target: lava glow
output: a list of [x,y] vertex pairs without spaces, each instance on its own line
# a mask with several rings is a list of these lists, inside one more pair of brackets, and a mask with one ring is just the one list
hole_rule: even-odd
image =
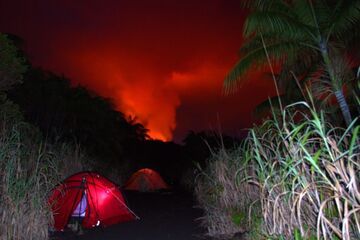
[[25,50],[34,64],[67,76],[76,84],[80,84],[105,97],[113,99],[117,109],[129,116],[134,117],[148,129],[151,138],[165,140],[181,140],[189,130],[203,130],[215,125],[220,118],[223,131],[228,132],[251,125],[251,109],[271,93],[270,84],[253,81],[246,86],[234,97],[225,97],[221,95],[221,87],[224,76],[237,59],[236,53],[241,44],[242,26],[244,17],[237,0],[210,0],[205,2],[189,0],[180,1],[170,0],[158,0],[120,1],[116,0],[58,1],[38,0],[34,1],[22,0],[15,0],[0,4],[0,31],[13,33],[23,38],[25,42]]

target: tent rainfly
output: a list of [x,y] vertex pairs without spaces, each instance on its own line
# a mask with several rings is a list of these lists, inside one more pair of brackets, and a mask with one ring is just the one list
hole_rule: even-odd
[[169,189],[169,187],[165,182],[160,175],[160,174],[153,170],[148,168],[144,168],[139,170],[133,174],[127,182],[124,187],[124,189],[145,192],[149,192],[153,191]]
[[82,218],[81,225],[85,228],[90,228],[98,226],[107,226],[126,221],[134,220],[137,216],[128,208],[120,191],[113,182],[98,174],[93,172],[80,172],[67,178],[52,191],[49,199],[49,203],[51,207],[54,219],[54,228],[58,231],[63,231],[72,216]]

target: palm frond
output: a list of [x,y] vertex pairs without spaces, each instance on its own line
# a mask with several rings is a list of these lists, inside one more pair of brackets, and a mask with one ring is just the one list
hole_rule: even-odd
[[244,24],[244,36],[248,37],[259,32],[266,34],[293,39],[304,39],[311,38],[313,30],[308,26],[300,22],[288,15],[284,14],[284,12],[273,11],[261,12],[257,11],[250,15],[247,19]]
[[280,101],[284,104],[286,101],[286,97],[283,93],[283,95],[271,97],[256,105],[252,113],[255,118],[260,119],[265,117],[270,114],[272,110],[276,109],[280,109],[280,106],[279,101]]
[[308,3],[312,1],[307,1],[301,0],[303,1],[293,1],[292,10],[291,14],[293,14],[295,18],[297,18],[299,22],[301,22],[314,29],[317,29],[317,24],[312,13],[311,5]]
[[333,18],[333,12],[334,6],[330,6],[329,1],[327,0],[318,0],[313,2],[314,11],[316,14],[316,18],[320,29],[325,29],[332,23],[328,21],[330,20],[329,19]]
[[310,78],[316,73],[318,73],[320,67],[322,67],[322,59],[318,51],[308,48],[310,49],[305,49],[301,50],[297,56],[293,59],[289,59],[282,67],[281,71],[278,78],[278,83],[281,88],[286,88],[287,84],[294,81],[293,74],[302,82],[306,82]]
[[338,55],[337,55],[333,57],[332,58],[331,67],[332,75],[335,76],[335,81],[333,82],[332,83],[334,91],[341,90],[344,85],[352,79],[352,73],[350,67],[350,65],[346,58]]
[[241,3],[242,7],[247,8],[251,10],[255,10],[264,11],[271,9],[272,9],[275,7],[281,8],[287,6],[286,2],[285,2],[281,0],[242,0]]
[[331,19],[326,20],[331,23],[326,30],[327,38],[329,38],[333,35],[338,39],[348,38],[356,32],[359,33],[360,17],[360,0],[355,0],[351,1],[339,1],[337,5],[334,9]]
[[[282,43],[287,44],[290,42],[294,43],[293,44],[298,46],[298,50],[305,50],[311,51],[311,42],[307,43],[308,39],[301,38],[301,36],[298,37],[300,38],[288,38],[285,36],[274,36],[271,32],[270,34],[266,33],[266,34],[259,35],[255,35],[255,36],[245,41],[241,47],[239,51],[240,56],[241,55],[247,55],[248,53],[253,51],[254,49],[263,48],[263,44],[262,39],[263,38],[267,45],[279,44]],[[291,58],[290,54],[288,54],[288,58]]]
[[[226,94],[235,91],[239,84],[243,83],[245,78],[246,73],[253,67],[258,69],[266,64],[266,54],[263,46],[256,48],[249,52],[236,63],[235,65],[225,78],[223,87]],[[277,42],[266,44],[266,48],[270,58],[273,62],[277,63],[281,63],[285,60],[288,55],[295,54],[299,48],[299,44],[293,41],[283,42]]]
[[260,119],[268,115],[275,109],[281,109],[280,104],[279,105],[280,101],[285,106],[293,103],[296,102],[304,101],[304,97],[303,97],[301,92],[296,86],[292,86],[292,88],[287,89],[284,93],[279,96],[274,96],[269,98],[257,105],[256,106],[253,112],[253,116]]

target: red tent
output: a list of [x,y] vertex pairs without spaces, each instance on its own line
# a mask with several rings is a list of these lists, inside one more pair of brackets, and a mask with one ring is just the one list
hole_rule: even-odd
[[145,168],[139,170],[132,175],[125,185],[124,188],[128,190],[133,190],[145,192],[150,191],[154,191],[164,189],[169,189],[169,187],[164,181],[160,175],[160,174],[153,170],[151,169]]
[[70,217],[76,215],[83,218],[81,225],[85,228],[89,228],[101,225],[101,226],[105,226],[135,219],[136,215],[126,206],[124,199],[120,191],[113,182],[93,172],[82,172],[71,176],[65,180],[52,191],[49,201],[55,221],[54,228],[59,231],[64,230],[69,221]]

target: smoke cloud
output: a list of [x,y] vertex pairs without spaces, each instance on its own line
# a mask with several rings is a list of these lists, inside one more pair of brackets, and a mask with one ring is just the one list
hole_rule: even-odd
[[198,130],[221,127],[225,133],[236,133],[239,129],[250,126],[252,121],[251,112],[253,107],[273,93],[271,82],[259,81],[261,75],[251,75],[247,84],[234,96],[224,97],[221,92],[223,79],[237,59],[237,51],[241,45],[244,14],[240,9],[238,0],[224,1],[220,0],[198,1],[152,0],[126,1],[110,0],[104,1],[88,0],[84,1],[56,0],[52,1],[42,0],[15,0],[0,4],[0,31],[16,34],[25,40],[25,46],[31,60],[36,65],[63,74],[71,79],[73,83],[83,85],[101,95],[112,99],[119,110],[136,119],[149,129],[149,135],[155,139],[180,141],[189,130]]

